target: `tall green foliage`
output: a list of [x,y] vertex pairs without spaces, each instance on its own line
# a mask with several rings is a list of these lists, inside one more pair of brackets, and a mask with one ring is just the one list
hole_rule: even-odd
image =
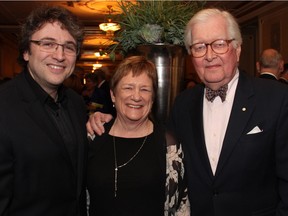
[[121,26],[121,30],[115,33],[114,41],[117,42],[109,47],[110,56],[113,60],[115,57],[115,51],[118,50],[123,56],[130,50],[135,48],[139,45],[150,44],[167,44],[184,45],[184,32],[186,24],[194,14],[205,5],[205,1],[184,1],[150,0],[148,1],[137,1],[136,4],[129,1],[123,1],[119,2],[119,6],[123,12],[116,19]]

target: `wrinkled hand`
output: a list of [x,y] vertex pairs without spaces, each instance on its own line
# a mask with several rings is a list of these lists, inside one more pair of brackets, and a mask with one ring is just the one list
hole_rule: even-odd
[[101,136],[105,131],[103,124],[110,122],[113,117],[112,115],[99,112],[95,112],[89,116],[89,120],[87,121],[86,126],[88,134],[89,137],[93,139],[93,137],[96,135],[94,134]]

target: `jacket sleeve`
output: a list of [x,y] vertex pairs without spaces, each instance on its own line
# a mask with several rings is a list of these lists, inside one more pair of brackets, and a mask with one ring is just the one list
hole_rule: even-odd
[[3,124],[0,123],[0,174],[0,216],[4,216],[8,215],[8,208],[12,198],[13,176],[13,159],[12,148],[8,139],[6,135],[5,136],[5,131],[3,127]]
[[278,189],[280,201],[279,201],[276,215],[282,216],[283,215],[288,215],[288,171],[287,173],[288,165],[288,135],[287,131],[288,125],[288,93],[286,89],[285,96],[286,96],[284,100],[283,104],[281,104],[281,108],[279,113],[278,124],[274,131],[276,131],[275,138],[276,165],[276,172],[278,179]]

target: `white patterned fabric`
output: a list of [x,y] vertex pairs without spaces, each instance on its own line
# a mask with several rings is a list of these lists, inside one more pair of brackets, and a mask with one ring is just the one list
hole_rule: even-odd
[[187,186],[184,180],[184,175],[183,154],[182,150],[181,145],[177,146],[175,141],[175,143],[167,146],[166,163],[166,191],[165,212],[164,216],[190,216],[190,205],[187,190]]

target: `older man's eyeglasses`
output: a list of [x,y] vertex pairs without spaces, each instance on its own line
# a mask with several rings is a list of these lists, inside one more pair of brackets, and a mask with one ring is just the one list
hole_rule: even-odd
[[73,56],[77,56],[78,52],[76,45],[74,43],[70,43],[60,44],[53,41],[45,40],[31,40],[29,41],[39,46],[41,51],[49,53],[55,53],[58,48],[60,45],[63,49],[64,54],[65,52],[65,55]]
[[206,55],[208,49],[208,45],[210,45],[211,48],[214,53],[219,54],[224,54],[228,52],[230,43],[236,39],[225,40],[221,39],[219,39],[209,43],[196,43],[191,45],[190,47],[191,53],[193,57],[198,58],[202,57]]

